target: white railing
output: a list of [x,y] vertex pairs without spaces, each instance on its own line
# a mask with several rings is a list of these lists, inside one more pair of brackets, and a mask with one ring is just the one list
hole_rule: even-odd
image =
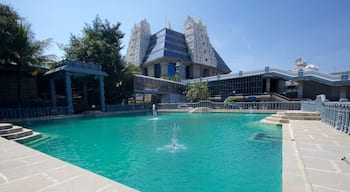
[[206,101],[202,101],[195,103],[160,103],[158,106],[159,109],[175,109],[186,108],[193,107],[191,108],[202,107],[208,107],[214,109],[225,109],[246,110],[300,110],[301,104],[299,101],[277,102],[235,102],[227,103],[219,102],[215,102],[204,100]]
[[309,111],[314,112],[312,111],[320,112],[321,117],[321,121],[328,124],[333,127],[347,134],[350,134],[350,102],[330,102],[323,100],[319,99],[319,95],[318,98],[314,101],[304,101],[302,102],[301,107],[302,111]]
[[301,105],[301,110],[304,111],[315,112],[316,110],[316,106],[315,101],[303,101]]
[[47,116],[66,115],[68,114],[67,107],[38,107],[34,108],[0,108],[0,120],[19,119],[30,118],[34,118]]

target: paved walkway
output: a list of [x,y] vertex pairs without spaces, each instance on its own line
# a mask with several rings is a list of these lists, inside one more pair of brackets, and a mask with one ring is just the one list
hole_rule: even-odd
[[[304,191],[309,192],[331,192],[340,191],[338,192],[350,191],[350,136],[343,133],[319,121],[306,121],[290,120],[290,124],[283,124],[283,192],[300,192]],[[345,156],[346,160],[340,160]]]
[[73,165],[47,155],[12,141],[9,141],[0,137],[0,192],[14,192],[18,191],[25,192],[31,192],[35,191],[40,192],[54,191],[85,192],[95,191],[96,192],[134,192],[135,190],[111,180],[88,171]]

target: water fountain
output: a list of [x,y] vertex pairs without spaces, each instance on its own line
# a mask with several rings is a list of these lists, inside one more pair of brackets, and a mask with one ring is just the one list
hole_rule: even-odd
[[186,149],[187,148],[183,145],[178,143],[177,134],[178,130],[179,132],[179,128],[175,123],[172,127],[173,132],[172,134],[171,143],[162,147],[157,148],[157,151],[161,151],[172,152],[172,153],[182,150]]
[[248,109],[249,111],[250,116],[253,112],[253,107],[250,105]]
[[152,106],[152,110],[153,118],[150,120],[158,120],[156,106],[154,103]]
[[152,106],[153,117],[157,117],[156,105],[154,103]]

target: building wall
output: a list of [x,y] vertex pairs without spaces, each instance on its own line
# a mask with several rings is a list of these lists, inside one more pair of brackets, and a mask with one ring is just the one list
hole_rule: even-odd
[[[331,100],[332,101],[338,101],[339,99],[340,91],[340,87],[335,86],[331,86],[323,84],[317,82],[309,81],[304,81],[303,84],[303,98],[306,98],[315,99],[317,95],[321,94],[325,94],[327,99]],[[348,97],[349,99],[349,94]]]
[[186,102],[187,100],[186,96],[181,94],[168,93],[170,94],[162,95],[161,98],[161,102],[164,103],[175,103]]
[[145,20],[142,20],[141,22],[135,25],[131,32],[129,43],[129,44],[125,58],[126,61],[138,66],[142,64],[149,42],[151,35],[150,27],[149,23]]
[[188,47],[192,62],[195,63],[201,64],[213,67],[217,67],[217,62],[214,51],[210,43],[206,28],[204,24],[199,20],[189,16],[185,22],[184,33],[186,41]]

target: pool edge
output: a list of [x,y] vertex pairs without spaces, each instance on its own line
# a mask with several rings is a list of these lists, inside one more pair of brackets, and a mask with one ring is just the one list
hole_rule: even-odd
[[54,190],[63,191],[110,191],[133,192],[137,192],[137,190],[112,180],[82,168],[56,158],[15,142],[0,137],[0,187],[1,191],[23,191],[23,189],[30,191],[50,191]]

